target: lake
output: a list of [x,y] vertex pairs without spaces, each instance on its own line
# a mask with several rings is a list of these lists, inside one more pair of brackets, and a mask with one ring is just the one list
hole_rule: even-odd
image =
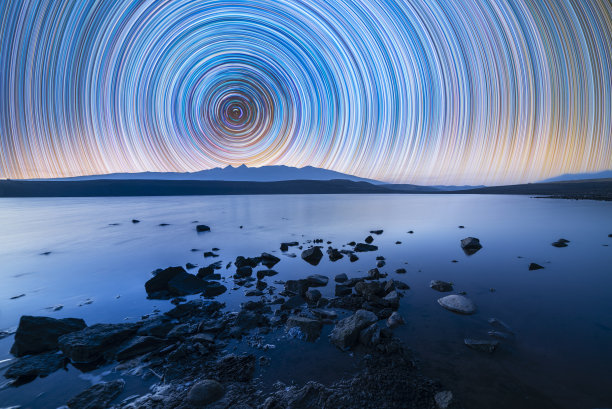
[[[440,380],[468,408],[590,408],[612,406],[612,237],[612,202],[539,199],[521,196],[480,195],[276,195],[272,196],[223,196],[0,199],[0,331],[16,327],[21,314],[84,318],[87,323],[136,321],[143,315],[173,307],[169,301],[147,299],[144,284],[154,269],[193,263],[202,266],[222,259],[224,266],[238,256],[256,256],[265,251],[280,256],[275,279],[301,278],[314,273],[330,276],[330,285],[321,289],[323,296],[333,297],[333,277],[340,272],[358,278],[376,265],[376,256],[385,256],[387,265],[380,270],[411,285],[399,308],[407,323],[393,331],[415,355],[424,374]],[[266,353],[273,363],[259,374],[269,386],[279,379],[301,383],[314,378],[327,382],[350,370],[357,357],[335,349],[327,339],[331,326],[327,325],[320,339],[313,344],[296,340]],[[72,367],[19,387],[9,386],[4,377],[0,383],[0,407],[15,405],[31,408],[57,407],[93,382],[118,376],[105,367],[85,374]],[[305,263],[294,246],[295,259],[278,250],[281,242],[323,239],[338,248],[351,241],[362,242],[372,229],[384,229],[383,235],[375,236],[376,252],[360,253],[360,259],[352,264],[347,257],[332,263],[326,255],[317,267]],[[464,291],[478,305],[478,313],[464,317],[443,309],[435,301],[444,295],[429,288],[432,279],[454,282],[455,291]],[[516,338],[503,343],[494,354],[485,354],[469,349],[462,342],[465,337],[486,338],[491,316],[502,320],[512,327]],[[245,300],[244,289],[231,290],[217,298],[232,309]],[[469,257],[460,248],[460,240],[469,236],[478,237],[484,248]],[[145,393],[150,383],[136,377],[128,382],[122,397]],[[0,340],[0,372],[10,364],[12,336]],[[195,232],[195,221],[211,226],[212,232],[201,234]],[[217,246],[219,259],[204,259],[202,253]],[[570,240],[568,247],[558,249],[550,244],[561,237]],[[545,269],[528,271],[530,262],[541,264]],[[228,282],[235,269],[220,270]],[[397,268],[406,268],[406,274],[395,274]]]

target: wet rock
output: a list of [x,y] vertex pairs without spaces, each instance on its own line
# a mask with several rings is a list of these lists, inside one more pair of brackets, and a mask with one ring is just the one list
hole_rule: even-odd
[[464,296],[460,295],[450,295],[445,297],[444,297],[437,300],[440,305],[446,309],[457,313],[464,314],[472,314],[476,312],[476,306],[471,300]]
[[17,382],[22,383],[28,382],[39,376],[44,377],[64,367],[66,360],[64,356],[55,352],[50,352],[37,355],[33,355],[20,358],[9,366],[4,375],[6,378],[15,379]]
[[287,320],[286,326],[287,330],[294,327],[298,327],[306,336],[306,340],[312,342],[319,338],[321,331],[322,327],[322,323],[320,321],[308,318],[295,315],[291,315]]
[[262,294],[264,293],[260,290],[256,289],[251,289],[253,290],[249,290],[245,291],[244,295],[247,297],[260,296],[264,295]]
[[277,257],[271,254],[265,252],[261,254],[261,263],[265,266],[270,269],[271,268],[279,262],[280,262],[280,258]]
[[188,262],[187,264],[186,262],[186,269],[193,269],[197,267],[197,265],[193,264]]
[[309,263],[310,264],[315,266],[318,265],[323,255],[321,250],[319,246],[315,246],[315,247],[310,248],[303,251],[301,255],[302,259]]
[[195,294],[200,293],[206,290],[208,284],[204,281],[191,274],[185,272],[185,274],[181,273],[178,274],[168,281],[167,288],[168,292],[173,296],[181,296]]
[[402,316],[397,312],[393,312],[387,319],[386,325],[390,328],[394,328],[400,325],[405,324],[405,322]]
[[[170,267],[163,270],[158,270],[154,277],[149,280],[145,283],[145,289],[150,298],[163,298],[164,295],[171,294],[176,296],[199,293],[204,286],[200,281],[193,281],[200,279],[186,272],[184,268],[179,266],[180,267]],[[185,291],[193,290],[195,292],[185,292]],[[172,280],[172,284],[173,290],[170,289]],[[174,293],[171,291],[178,291]]]
[[400,268],[395,270],[395,272],[398,274],[404,274],[408,271],[404,268]]
[[130,221],[134,224],[140,223],[140,220],[134,219],[133,219]]
[[514,333],[510,326],[504,322],[496,318],[490,318],[489,320],[488,318],[488,323],[493,327],[499,330],[501,330],[511,334],[515,334]]
[[220,256],[212,251],[207,251],[203,253],[203,257],[208,258],[215,258]]
[[203,225],[198,225],[196,226],[196,230],[198,233],[203,232],[209,232],[211,230],[209,226],[205,225],[201,224]]
[[567,247],[569,242],[570,242],[569,240],[562,238],[552,243],[553,246],[558,248]]
[[336,249],[332,248],[329,248],[327,251],[330,261],[334,262],[338,260],[343,258],[344,256],[341,252]]
[[187,396],[187,401],[193,405],[204,406],[217,401],[224,396],[225,392],[223,385],[215,380],[207,379],[195,383],[191,388]]
[[541,269],[545,268],[544,267],[536,263],[530,263],[529,268],[528,266],[529,271],[537,270]]
[[374,251],[378,250],[378,247],[374,245],[363,243],[357,243],[354,249],[355,252],[365,252]]
[[[436,406],[440,409],[447,409],[450,405],[452,401],[453,397],[453,396],[452,392],[447,390],[448,391],[443,391],[439,392],[434,395],[434,400],[436,404]],[[463,225],[458,227],[463,228]]]
[[366,282],[362,281],[355,284],[355,291],[357,294],[365,296],[367,300],[374,296],[381,297],[386,295],[384,290],[384,286],[379,282]]
[[432,280],[430,283],[430,288],[440,292],[449,292],[453,290],[453,286],[452,283],[447,282],[438,280]]
[[472,255],[482,248],[482,246],[478,238],[470,237],[468,237],[461,240],[461,246],[464,251],[467,255]]
[[381,229],[377,230],[374,230],[370,231],[371,234],[380,235],[383,233],[383,230]]
[[306,278],[307,282],[310,287],[322,287],[327,285],[329,280],[329,278],[325,276],[317,274],[313,275],[311,275]]
[[498,341],[487,340],[483,340],[467,338],[464,339],[464,343],[468,348],[479,351],[484,352],[490,353],[494,352],[497,347],[498,347],[499,343]]
[[309,289],[305,294],[305,298],[308,302],[313,304],[320,300],[322,296],[322,295],[320,291],[315,289]]
[[278,274],[278,272],[274,270],[269,269],[267,270],[261,270],[257,271],[256,276],[258,280],[262,280],[263,278],[268,277],[274,276]]
[[138,326],[135,324],[124,323],[126,324],[97,324],[78,331],[63,335],[58,340],[59,347],[62,351],[72,362],[79,363],[93,363],[97,361],[102,360],[109,351],[136,333]]
[[350,254],[349,258],[350,262],[357,262],[355,261],[359,260],[359,257],[358,256],[354,254]]
[[268,284],[264,281],[258,280],[256,283],[256,288],[261,291],[262,291],[267,288]]
[[202,296],[208,298],[212,298],[222,294],[227,291],[227,287],[217,282],[207,282],[203,292],[202,291]]
[[394,309],[398,309],[400,300],[399,295],[396,291],[391,291],[390,293],[386,295],[383,299],[386,303],[382,305],[388,306]]
[[371,244],[374,240],[374,238],[370,235],[368,236],[363,240],[368,244]]
[[145,321],[142,326],[138,329],[137,334],[141,336],[151,336],[161,338],[165,338],[170,330],[176,325],[172,323],[169,318],[163,317],[157,317],[152,319]]
[[329,338],[333,344],[342,349],[346,349],[355,345],[358,340],[360,332],[365,328],[376,322],[378,319],[374,313],[364,310],[358,310],[352,315],[339,321],[334,327]]
[[489,335],[489,336],[496,339],[505,340],[512,338],[512,335],[507,333],[506,333],[499,331],[491,330],[486,333]]
[[381,272],[377,269],[379,268],[375,268],[370,270],[369,269],[367,278],[371,280],[378,280],[378,279],[386,277],[386,274],[380,273]]
[[301,306],[305,304],[306,302],[302,296],[298,295],[297,295],[287,299],[281,306],[281,310],[292,310]]
[[235,326],[240,328],[246,330],[252,329],[257,327],[261,327],[269,325],[269,319],[259,311],[254,311],[242,310],[236,315]]
[[236,271],[235,277],[242,278],[251,276],[253,271],[252,267],[247,265],[243,265],[243,266],[238,267]]
[[125,383],[122,379],[113,381],[98,383],[78,394],[67,402],[67,406],[71,409],[104,409],[108,408],[111,401],[113,400],[123,391]]
[[359,343],[365,346],[371,347],[375,347],[380,343],[381,339],[381,333],[380,328],[375,322],[361,331],[359,335]]
[[281,243],[280,249],[282,250],[280,251],[288,251],[289,247],[296,246],[300,245],[298,244],[300,243],[293,241],[295,242],[287,242]]
[[352,288],[345,285],[339,284],[338,283],[335,287],[335,296],[338,297],[343,297],[351,294],[352,292]]
[[335,311],[331,310],[326,310],[318,308],[316,309],[312,309],[311,312],[317,317],[324,320],[332,320],[336,319],[338,315]]
[[336,275],[334,279],[336,283],[343,283],[347,281],[348,280],[348,276],[344,273],[341,273],[341,274]]
[[254,355],[238,355],[230,354],[218,360],[216,364],[217,374],[218,379],[223,382],[229,381],[230,382],[247,382],[252,379],[255,368],[255,364],[256,360]]
[[387,263],[383,260],[379,261],[377,263],[377,268],[381,268],[385,266],[386,264]]
[[310,285],[308,280],[306,279],[300,279],[298,280],[288,280],[286,281],[284,286],[286,291],[296,294],[303,295],[308,289]]
[[123,361],[129,359],[151,352],[160,348],[166,344],[166,340],[151,336],[138,336],[128,342],[120,348],[116,355],[116,359],[119,361]]
[[20,318],[18,327],[15,335],[15,339],[10,351],[14,356],[21,356],[54,350],[58,348],[58,338],[63,335],[73,332],[81,330],[87,326],[82,319],[73,318],[57,319],[47,317],[29,316],[25,315]]
[[238,268],[245,266],[250,266],[248,267],[255,268],[261,261],[261,257],[250,257],[246,258],[242,256],[238,256],[234,262],[234,265]]
[[389,280],[389,283],[393,283],[396,290],[409,290],[410,288],[410,286],[402,281],[396,280]]

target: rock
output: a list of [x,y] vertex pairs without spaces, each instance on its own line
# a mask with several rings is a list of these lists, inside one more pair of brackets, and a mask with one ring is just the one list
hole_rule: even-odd
[[318,309],[312,309],[311,312],[316,316],[321,319],[328,320],[333,320],[337,318],[337,314],[335,311],[331,310],[327,310],[316,308]]
[[123,361],[155,350],[165,345],[166,341],[163,339],[151,336],[137,336],[121,347],[121,349],[117,353],[115,358],[119,361]]
[[343,258],[344,256],[341,252],[336,249],[332,248],[329,248],[327,251],[330,261],[334,262],[338,260]]
[[338,283],[335,287],[335,296],[338,297],[343,297],[351,294],[352,292],[352,288],[345,285],[339,284]]
[[378,279],[386,277],[386,274],[380,273],[381,272],[377,269],[379,268],[375,268],[370,270],[369,269],[367,279],[372,280],[378,280]]
[[238,256],[234,262],[234,265],[238,268],[245,266],[250,266],[248,267],[255,268],[261,261],[261,257],[250,257],[246,258],[242,256]]
[[253,290],[249,290],[245,291],[244,295],[247,297],[258,296],[262,296],[263,294],[264,293],[260,290],[256,289],[251,289]]
[[279,262],[280,262],[280,258],[277,257],[271,254],[265,252],[261,254],[261,263],[265,266],[270,269],[271,268]]
[[47,351],[56,350],[58,347],[58,338],[63,335],[73,332],[81,330],[87,326],[82,319],[73,318],[57,319],[47,317],[31,316],[24,315],[20,318],[19,325],[15,334],[15,339],[10,351],[14,355],[19,357],[30,354],[35,354]]
[[376,322],[378,319],[374,313],[366,310],[358,310],[352,315],[339,321],[334,327],[329,338],[333,344],[342,349],[346,349],[354,346],[357,342],[361,331],[365,328]]
[[310,285],[307,279],[301,279],[297,280],[287,280],[285,283],[285,291],[291,292],[292,293],[302,295],[307,291]]
[[528,266],[529,271],[537,270],[541,269],[545,268],[544,267],[536,263],[530,263],[529,268]]
[[322,295],[320,291],[315,289],[309,289],[305,294],[305,298],[308,302],[313,304],[317,302],[320,298],[321,300]]
[[261,270],[257,271],[256,276],[258,280],[261,280],[266,277],[274,276],[278,274],[278,272],[274,270],[269,269],[267,270]]
[[64,367],[66,360],[64,356],[55,352],[50,352],[37,355],[33,355],[20,358],[9,366],[4,375],[7,378],[15,379],[20,383],[28,382],[39,376],[44,377]]
[[256,287],[257,289],[262,291],[267,288],[268,284],[264,281],[258,280],[256,283]]
[[313,275],[311,275],[306,278],[307,282],[310,287],[322,287],[327,285],[329,280],[329,278],[325,276],[317,274]]
[[168,281],[167,285],[167,289],[169,293],[173,296],[181,296],[195,294],[200,293],[206,290],[208,284],[204,281],[194,275],[184,272],[176,275]]
[[499,343],[498,341],[484,340],[466,338],[464,340],[464,344],[471,349],[473,349],[478,351],[490,353],[494,352],[497,347],[498,347]]
[[364,241],[368,244],[371,244],[374,240],[374,238],[370,235],[366,237]]
[[558,248],[567,247],[567,246],[570,241],[566,239],[562,238],[552,243],[553,246]]
[[157,317],[145,321],[143,325],[138,329],[137,334],[141,336],[151,336],[161,338],[165,338],[170,330],[176,325],[172,323],[169,318],[165,317]]
[[105,409],[109,407],[110,402],[118,396],[123,390],[125,382],[121,379],[109,382],[101,382],[85,390],[74,397],[67,402],[67,406],[71,409]]
[[299,307],[304,304],[306,302],[302,296],[298,295],[297,295],[287,299],[281,306],[280,309],[283,310],[292,310]]
[[355,262],[355,261],[359,260],[358,256],[354,254],[350,254],[349,258],[350,262]]
[[203,253],[203,257],[206,258],[213,258],[218,257],[220,256],[212,251],[207,251]]
[[214,402],[220,399],[224,396],[225,392],[223,385],[215,380],[207,379],[195,383],[191,388],[187,396],[187,400],[190,404],[203,406]]
[[478,238],[470,237],[468,237],[461,240],[461,246],[464,251],[467,255],[472,255],[482,248],[482,246]]
[[389,328],[394,328],[400,325],[405,324],[405,322],[402,316],[397,312],[393,312],[388,318],[386,323]]
[[293,246],[297,246],[300,244],[297,242],[283,242],[285,243],[281,243],[280,250],[284,252],[287,251],[288,251],[289,247]]
[[472,314],[476,312],[476,306],[471,300],[464,296],[460,295],[450,295],[445,297],[444,297],[437,300],[440,305],[446,309],[457,313],[466,314]]
[[490,318],[489,320],[488,318],[488,323],[495,328],[499,329],[511,334],[515,334],[514,333],[510,326],[504,322],[496,318]]
[[319,246],[314,246],[316,247],[313,247],[303,251],[301,255],[302,259],[309,263],[310,264],[315,266],[318,265],[323,255],[321,250]]
[[386,264],[387,263],[383,260],[381,260],[377,262],[377,268],[381,268],[385,266]]
[[209,232],[211,230],[209,226],[205,225],[198,225],[196,226],[196,230],[199,234],[199,232]]
[[398,274],[404,274],[408,271],[404,268],[399,268],[398,270],[397,268],[395,272]]
[[269,321],[267,317],[258,311],[241,310],[236,316],[235,325],[240,328],[246,330],[252,329],[257,327],[261,327],[269,325]]
[[383,233],[383,230],[381,229],[377,230],[374,230],[370,231],[371,234],[380,235]]
[[361,331],[359,335],[359,343],[365,346],[374,347],[380,343],[381,339],[381,334],[380,327],[375,323],[374,323]]
[[379,282],[367,282],[361,281],[356,283],[355,288],[355,292],[360,295],[366,296],[366,299],[372,298],[374,296],[380,297],[385,296],[384,286]]
[[383,300],[387,302],[387,305],[396,310],[399,306],[399,295],[396,291],[392,291],[384,297]]
[[193,264],[188,262],[187,264],[186,262],[186,269],[193,269],[197,267],[197,265]]
[[208,298],[212,298],[222,294],[227,291],[227,287],[217,282],[207,282],[203,292],[202,291],[202,296]]
[[395,280],[390,280],[390,282],[393,282],[396,289],[401,290],[408,290],[410,289],[409,285],[401,281]]
[[130,221],[134,224],[140,223],[140,220],[134,219],[133,219]]
[[355,252],[365,252],[374,251],[378,250],[378,247],[374,245],[363,243],[357,243],[354,249]]
[[235,276],[241,278],[246,277],[250,277],[252,274],[253,268],[247,265],[245,265],[237,268]]
[[[436,404],[439,409],[447,409],[451,403],[453,398],[453,395],[451,391],[443,391],[436,393],[434,396],[434,400]],[[460,226],[461,229],[464,226]]]
[[453,290],[453,286],[452,283],[447,282],[438,280],[432,280],[430,283],[430,288],[440,292],[449,292]]
[[63,335],[58,340],[59,346],[63,353],[74,363],[93,363],[104,358],[106,353],[128,338],[135,334],[138,329],[137,324],[126,323],[121,324],[97,324],[78,331]]
[[343,283],[347,281],[348,280],[348,276],[344,273],[341,273],[341,274],[336,275],[334,279],[336,283]]
[[176,277],[178,277],[177,283],[180,283],[182,276],[183,280],[185,276],[192,276],[186,272],[184,268],[179,266],[180,267],[170,267],[162,270],[158,270],[153,278],[149,279],[145,284],[145,289],[147,293],[150,297],[152,296],[154,297],[161,293],[169,292],[168,282]]
[[287,320],[286,327],[287,330],[294,327],[298,327],[306,336],[306,340],[312,342],[319,338],[321,331],[322,327],[322,323],[320,321],[308,318],[295,315],[291,315]]

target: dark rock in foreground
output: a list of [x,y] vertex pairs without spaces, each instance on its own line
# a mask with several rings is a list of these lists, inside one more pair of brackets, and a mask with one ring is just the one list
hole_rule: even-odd
[[467,255],[472,255],[479,251],[482,247],[478,238],[470,237],[468,237],[461,240],[461,246],[464,251]]
[[280,262],[280,258],[277,257],[271,254],[265,252],[261,254],[261,263],[265,266],[270,269],[279,262]]
[[55,352],[50,352],[50,353],[28,356],[18,359],[17,361],[10,365],[4,375],[5,377],[15,379],[20,383],[28,382],[39,376],[44,377],[64,367],[66,362],[66,360],[64,356]]
[[109,382],[103,382],[92,386],[74,397],[67,402],[67,406],[71,409],[105,409],[109,407],[110,402],[118,396],[123,390],[125,383],[122,379]]
[[126,324],[97,324],[86,328],[80,331],[74,332],[61,336],[58,340],[59,346],[63,353],[74,363],[93,363],[105,359],[108,352],[117,347],[128,338],[135,334],[138,329],[138,324],[124,323]]
[[35,354],[47,351],[56,350],[58,347],[58,338],[63,335],[73,332],[81,330],[87,326],[82,319],[73,318],[57,319],[47,317],[27,316],[21,316],[19,325],[15,335],[15,340],[10,352],[16,356],[22,356],[30,354]]
[[160,271],[152,278],[145,283],[145,289],[150,298],[164,298],[170,296],[180,296],[199,293],[205,290],[207,284],[203,281],[195,276],[186,272],[184,268],[180,267],[170,267]]
[[309,249],[304,250],[301,255],[302,259],[309,263],[310,264],[315,266],[318,265],[323,256],[323,254],[320,248],[321,247],[316,246]]
[[370,235],[368,236],[363,240],[368,244],[371,244],[374,240],[374,238]]

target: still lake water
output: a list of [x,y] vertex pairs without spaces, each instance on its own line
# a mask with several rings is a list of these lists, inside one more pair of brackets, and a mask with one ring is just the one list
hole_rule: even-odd
[[[226,264],[238,255],[255,256],[266,250],[282,258],[275,268],[281,274],[273,279],[301,278],[314,272],[331,277],[330,284],[322,290],[324,296],[333,296],[333,276],[342,272],[357,278],[376,265],[375,256],[384,255],[388,263],[382,270],[412,286],[401,302],[400,312],[408,324],[394,331],[415,354],[424,373],[439,380],[469,408],[581,408],[612,407],[612,237],[612,203],[529,198],[518,196],[434,195],[290,195],[266,196],[0,199],[0,331],[16,326],[21,314],[84,318],[88,324],[136,320],[156,309],[169,310],[169,301],[147,300],[144,285],[152,270],[191,262],[202,266],[220,259]],[[268,385],[279,379],[301,383],[313,378],[329,381],[350,368],[358,358],[334,349],[325,337],[332,328],[327,325],[321,338],[314,345],[293,339],[286,347],[267,352],[273,364],[261,373]],[[107,367],[84,375],[72,367],[15,389],[0,381],[0,407],[15,405],[31,408],[57,407],[96,380],[113,378]],[[346,257],[332,264],[326,256],[316,268],[297,257],[292,259],[278,251],[280,242],[322,238],[338,248],[350,241],[362,241],[371,229],[384,229],[383,235],[374,237],[380,251],[360,254],[360,260],[351,264]],[[452,282],[478,305],[478,312],[471,316],[459,316],[443,309],[435,302],[442,295],[428,287],[433,278]],[[517,337],[489,356],[463,346],[464,337],[487,338],[488,318],[497,317],[511,326]],[[479,237],[484,248],[472,256],[465,256],[458,242],[467,236]],[[10,363],[9,349],[13,341],[11,336],[0,341],[0,371]],[[218,297],[235,309],[244,299],[243,288]],[[126,395],[146,392],[147,385],[128,380]],[[211,233],[196,234],[193,221],[211,225]],[[201,252],[219,247],[219,259],[204,259]],[[567,248],[554,248],[550,243],[562,237],[571,241]],[[527,271],[530,261],[544,265],[543,270]],[[393,273],[399,267],[407,268],[404,275]],[[228,278],[234,269],[220,271]],[[47,309],[62,304],[58,312]]]

